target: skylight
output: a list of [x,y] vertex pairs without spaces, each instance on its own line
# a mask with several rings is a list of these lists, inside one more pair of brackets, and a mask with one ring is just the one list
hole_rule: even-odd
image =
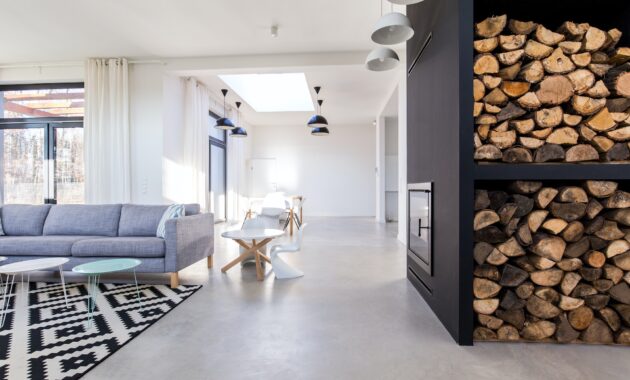
[[304,73],[282,73],[278,74],[250,74],[228,75],[219,75],[220,78],[235,92],[257,112],[279,112],[314,111],[313,102]]

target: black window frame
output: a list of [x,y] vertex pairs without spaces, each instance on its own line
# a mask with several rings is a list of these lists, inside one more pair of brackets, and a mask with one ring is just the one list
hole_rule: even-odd
[[[224,155],[224,172],[225,176],[224,187],[224,195],[225,193],[224,201],[224,205],[225,219],[221,220],[216,218],[215,214],[215,223],[219,223],[227,221],[227,211],[228,207],[227,192],[227,182],[228,178],[227,165],[227,141],[228,135],[226,130],[223,130],[223,141],[209,135],[208,168],[209,172],[208,179],[209,190],[212,191],[212,153],[211,155],[212,146],[223,149]],[[209,110],[209,116],[215,120],[220,118],[220,116],[213,112]]]
[[[57,204],[57,185],[55,180],[56,164],[56,130],[59,128],[83,128],[84,117],[42,117],[20,118],[8,118],[0,117],[0,130],[25,129],[44,129],[44,179],[45,183],[44,198],[43,202],[46,204]],[[84,82],[68,82],[64,83],[46,83],[24,84],[12,84],[0,85],[0,92],[43,89],[59,89],[84,88]]]

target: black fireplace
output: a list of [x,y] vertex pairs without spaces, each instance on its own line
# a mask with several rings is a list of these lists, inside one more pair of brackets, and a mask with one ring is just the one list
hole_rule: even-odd
[[424,183],[408,184],[408,232],[407,236],[408,257],[418,267],[431,277],[432,273],[432,182],[426,182]]

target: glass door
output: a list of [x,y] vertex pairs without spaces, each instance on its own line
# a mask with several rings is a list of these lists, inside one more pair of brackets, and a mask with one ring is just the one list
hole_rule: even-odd
[[215,222],[224,222],[227,218],[227,164],[226,159],[227,149],[226,142],[227,132],[214,128],[215,123],[218,116],[210,112],[209,149],[209,165],[210,173],[209,177],[210,201],[210,211],[214,213],[214,218]]

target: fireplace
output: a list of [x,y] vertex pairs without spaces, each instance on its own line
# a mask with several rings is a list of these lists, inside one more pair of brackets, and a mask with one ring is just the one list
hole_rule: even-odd
[[408,184],[408,232],[407,237],[408,256],[416,265],[430,276],[432,275],[432,185],[431,182]]

